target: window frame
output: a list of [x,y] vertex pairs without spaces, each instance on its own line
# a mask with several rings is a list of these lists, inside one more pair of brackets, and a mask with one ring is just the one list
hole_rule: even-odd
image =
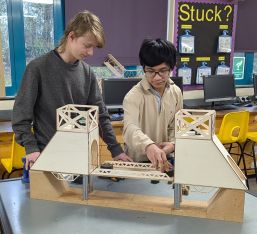
[[[12,86],[6,87],[5,86],[6,96],[15,96],[20,86],[24,71],[25,71],[26,65],[25,45],[24,30],[23,2],[22,0],[8,0],[7,3],[8,28],[9,36],[10,60],[11,68],[11,74]],[[54,30],[54,45],[57,46],[61,37],[62,37],[64,30],[64,0],[53,0],[53,16],[54,26],[53,24]]]

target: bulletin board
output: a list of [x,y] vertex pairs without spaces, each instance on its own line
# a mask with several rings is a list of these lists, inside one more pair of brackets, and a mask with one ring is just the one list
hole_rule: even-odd
[[[177,65],[175,69],[175,73],[178,74],[178,68],[182,67],[184,62],[186,62],[188,67],[192,69],[191,83],[186,87],[187,90],[194,89],[202,89],[202,84],[196,84],[196,80],[197,68],[201,66],[203,62],[207,62],[206,66],[211,67],[211,75],[215,74],[217,66],[223,61],[227,66],[232,67],[232,61],[234,50],[235,22],[236,12],[237,9],[233,1],[218,0],[210,1],[198,0],[192,1],[180,0],[176,0],[175,9],[175,16],[176,18],[174,28],[176,30],[174,34],[174,42],[178,49],[179,47],[180,36],[185,35],[185,30],[190,30],[190,34],[195,37],[194,40],[194,54],[182,54],[178,52],[177,57]],[[217,52],[219,36],[223,34],[223,30],[227,30],[227,34],[232,38],[231,52],[227,53],[219,53]]]

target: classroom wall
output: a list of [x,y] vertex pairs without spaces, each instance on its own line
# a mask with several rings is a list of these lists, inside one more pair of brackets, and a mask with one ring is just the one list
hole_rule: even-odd
[[[144,37],[160,37],[167,38],[172,41],[173,38],[174,0],[109,0],[107,5],[105,0],[76,0],[76,4],[71,0],[65,0],[65,17],[66,23],[78,12],[87,9],[98,15],[102,21],[105,29],[106,39],[106,45],[104,49],[101,49],[95,52],[95,55],[87,60],[88,64],[100,66],[109,52],[125,65],[138,64],[138,49]],[[184,99],[203,99],[203,90],[195,90],[193,91],[184,91]],[[253,93],[253,88],[237,88],[237,94],[240,96],[247,96]],[[241,18],[244,10],[239,7],[238,11]],[[244,5],[248,2],[254,0],[249,0],[239,3]],[[236,37],[237,39],[238,34],[237,32]]]
[[257,13],[257,0],[242,0],[238,2],[238,13],[236,29],[235,50],[235,51],[240,52],[257,52],[257,32],[256,28],[257,16],[256,11]]
[[138,52],[143,39],[146,38],[166,38],[167,24],[168,0],[91,0],[65,0],[65,19],[66,23],[77,13],[84,10],[89,10],[95,13],[101,20],[104,27],[106,39],[106,46],[102,49],[96,49],[94,56],[87,59],[87,63],[94,66],[101,66],[108,53],[110,53],[124,65],[132,65],[139,64],[138,56]]

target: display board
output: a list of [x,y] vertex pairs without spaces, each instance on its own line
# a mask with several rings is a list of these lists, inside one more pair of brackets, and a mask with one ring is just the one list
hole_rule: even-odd
[[[178,70],[184,66],[191,69],[191,79],[187,78],[183,83],[188,85],[187,89],[202,89],[202,75],[212,74],[216,74],[218,66],[222,63],[221,70],[230,73],[234,48],[235,24],[235,20],[237,8],[233,1],[219,0],[208,1],[204,0],[189,1],[183,0],[176,0],[175,7],[175,21],[174,30],[176,30],[174,34],[174,42],[178,49],[177,64],[175,71],[179,76],[182,72]],[[210,70],[196,70],[204,64]],[[189,70],[185,71],[189,74]]]

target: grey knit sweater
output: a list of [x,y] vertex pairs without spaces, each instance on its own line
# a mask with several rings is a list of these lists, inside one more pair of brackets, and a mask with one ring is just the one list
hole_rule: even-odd
[[[96,105],[99,106],[99,124],[100,134],[111,152],[113,157],[123,152],[121,146],[117,143],[107,110],[103,102],[96,78],[89,65],[82,61],[78,61],[73,64],[69,64],[63,61],[56,51],[53,50],[29,63],[26,69],[21,85],[20,89],[16,97],[13,112],[13,117],[12,121],[13,129],[16,135],[16,141],[20,144],[25,147],[27,154],[38,151],[42,151],[56,132],[56,109],[64,105],[69,104]],[[31,132],[31,124],[33,124],[34,135]]]

